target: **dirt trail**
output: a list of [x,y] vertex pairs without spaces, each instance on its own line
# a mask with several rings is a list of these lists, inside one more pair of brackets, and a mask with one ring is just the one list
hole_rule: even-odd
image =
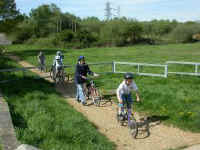
[[[66,97],[66,101],[71,105],[78,111],[82,113],[92,122],[97,126],[99,131],[105,135],[112,141],[117,145],[117,150],[167,150],[171,148],[175,148],[185,146],[189,146],[197,144],[200,144],[200,134],[190,133],[192,132],[186,132],[176,128],[170,127],[160,124],[156,124],[156,122],[150,123],[150,136],[146,138],[138,139],[133,139],[130,135],[129,131],[127,127],[123,127],[118,124],[116,120],[116,106],[114,103],[112,106],[108,105],[107,106],[98,108],[92,105],[88,106],[83,106],[79,103],[76,102],[74,98],[75,88],[73,83],[67,83],[65,88],[61,87],[56,87],[57,91],[61,92],[64,97]],[[25,67],[30,67],[34,66],[24,61],[20,61],[17,57],[9,56],[14,60],[18,61],[18,63]],[[42,73],[37,70],[31,70],[38,74],[43,77],[43,76],[47,76],[47,73]],[[136,112],[136,118],[138,118],[138,114]],[[52,82],[50,78],[48,80]]]

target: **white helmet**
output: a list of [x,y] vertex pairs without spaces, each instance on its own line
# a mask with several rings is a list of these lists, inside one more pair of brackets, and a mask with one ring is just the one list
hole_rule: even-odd
[[57,51],[57,55],[61,56],[59,55],[61,55],[61,51]]

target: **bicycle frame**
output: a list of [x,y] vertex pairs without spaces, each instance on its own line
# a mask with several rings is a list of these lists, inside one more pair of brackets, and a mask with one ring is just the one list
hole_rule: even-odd
[[56,72],[56,68],[54,67],[52,67],[50,71],[50,75],[53,80],[57,83],[63,83],[64,84],[65,79],[64,72],[64,68],[63,67],[57,71]]
[[[131,135],[132,135],[135,139],[138,133],[138,126],[135,118],[134,117],[134,116],[131,109],[128,109],[127,106],[124,106],[122,107],[121,108],[123,115],[122,113],[123,117],[123,120],[120,120],[119,116],[117,115],[117,119],[119,123],[120,122],[122,126],[126,121],[128,121],[128,126],[130,130]],[[120,109],[119,106],[118,109]],[[118,110],[117,113],[118,114]]]
[[89,83],[87,83],[87,85],[83,88],[87,88],[84,90],[85,96],[89,97],[88,98],[88,100],[90,96],[91,97],[93,101],[93,102],[96,106],[100,106],[100,102],[102,98],[102,97],[95,84],[93,80],[89,79],[88,78]]

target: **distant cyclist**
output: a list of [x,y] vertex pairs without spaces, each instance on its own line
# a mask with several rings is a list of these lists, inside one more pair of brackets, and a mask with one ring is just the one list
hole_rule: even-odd
[[53,61],[53,71],[54,79],[56,77],[59,72],[63,69],[63,61],[64,57],[61,52],[62,51],[57,51],[56,55]]
[[136,101],[140,101],[140,98],[137,85],[136,84],[133,80],[134,79],[134,75],[131,73],[128,73],[124,74],[124,80],[119,86],[117,90],[117,97],[119,104],[119,113],[118,111],[119,118],[122,118],[119,120],[123,120],[123,116],[122,112],[124,112],[124,105],[126,105],[128,110],[129,115],[131,112],[132,114],[131,106],[133,102],[132,95],[131,97],[131,92],[134,91],[136,92]]
[[75,81],[77,88],[77,92],[76,97],[77,101],[81,102],[84,107],[87,103],[86,102],[86,98],[84,94],[84,87],[86,86],[87,80],[87,74],[95,76],[97,76],[99,75],[91,71],[89,67],[86,63],[85,61],[85,57],[83,56],[79,56],[77,66],[76,64],[75,77]]
[[39,67],[41,71],[45,71],[46,70],[45,63],[45,56],[43,52],[41,51],[40,51],[37,57],[38,59],[38,61]]

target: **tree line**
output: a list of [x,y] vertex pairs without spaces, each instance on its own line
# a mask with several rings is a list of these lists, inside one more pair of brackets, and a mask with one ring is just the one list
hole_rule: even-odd
[[[20,13],[16,8],[14,0],[1,0],[0,3],[0,24],[0,32],[4,32],[8,34],[12,39],[14,43],[20,43],[31,44],[55,46],[61,47],[72,48],[96,47],[111,46],[127,46],[137,44],[157,44],[180,43],[195,42],[200,40],[200,23],[191,21],[186,22],[182,23],[175,20],[161,20],[143,21],[139,21],[135,19],[130,19],[125,17],[119,18],[114,18],[111,20],[101,20],[96,17],[90,17],[82,19],[72,14],[68,13],[64,13],[54,4],[46,5],[42,5],[35,9],[32,9],[28,16]],[[12,7],[7,7],[9,2]],[[13,8],[12,12],[10,8]]]

